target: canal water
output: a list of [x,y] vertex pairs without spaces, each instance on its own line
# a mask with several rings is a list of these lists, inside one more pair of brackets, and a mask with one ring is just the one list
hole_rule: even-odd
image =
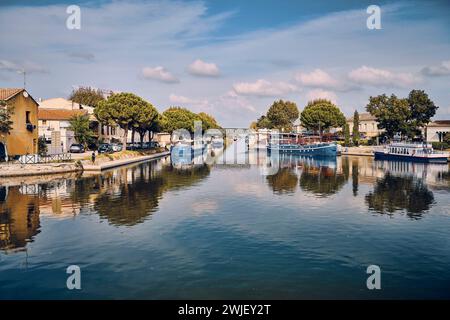
[[[278,158],[268,157],[262,151],[239,152],[232,147],[208,164],[171,163],[170,157],[113,170],[100,174],[68,175],[64,177],[41,177],[35,180],[0,179],[0,298],[67,299],[290,299],[357,298],[368,299],[391,298],[450,298],[450,173],[448,165],[429,165],[395,162],[379,162],[367,157],[339,157],[335,159],[310,159],[291,156]],[[75,264],[81,269],[81,290],[68,290],[66,268]],[[366,283],[369,276],[366,272],[369,265],[378,265],[381,271],[381,290],[368,290]]]

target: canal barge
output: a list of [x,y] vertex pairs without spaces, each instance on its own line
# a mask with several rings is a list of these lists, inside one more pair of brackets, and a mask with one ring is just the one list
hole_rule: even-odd
[[390,144],[374,148],[374,152],[375,160],[396,160],[409,161],[429,163],[448,163],[448,154],[443,152],[438,152],[432,149],[431,144],[421,143],[392,143]]
[[267,146],[267,151],[270,153],[275,152],[299,155],[308,156],[336,156],[338,151],[337,144],[334,142],[323,142],[311,137],[303,137],[302,135],[294,133],[271,133],[269,136],[269,142]]

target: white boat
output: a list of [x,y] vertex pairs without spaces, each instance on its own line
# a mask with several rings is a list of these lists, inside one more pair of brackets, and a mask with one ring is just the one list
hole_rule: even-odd
[[449,155],[443,152],[438,152],[433,149],[431,144],[421,143],[393,143],[378,147],[374,147],[374,154],[376,160],[395,160],[412,161],[430,163],[447,163]]

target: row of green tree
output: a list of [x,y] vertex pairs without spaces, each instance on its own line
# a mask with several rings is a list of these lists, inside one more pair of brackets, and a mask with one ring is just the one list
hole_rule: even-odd
[[[203,130],[220,127],[215,118],[207,113],[201,112],[197,114],[185,108],[179,107],[171,107],[160,114],[153,105],[142,98],[132,93],[123,93],[111,94],[106,100],[101,92],[90,88],[79,88],[73,92],[69,98],[78,103],[94,107],[94,115],[100,124],[108,126],[118,126],[123,130],[122,143],[126,146],[128,131],[132,131],[132,140],[133,144],[135,132],[139,135],[141,144],[147,133],[150,133],[150,138],[153,139],[153,134],[159,132],[166,132],[171,133],[178,129],[187,129],[192,133],[194,130],[194,121],[201,121]],[[93,138],[93,133],[90,127],[90,123],[89,116],[85,115],[74,116],[70,121],[71,129],[74,133],[75,137],[79,143],[88,144]]]
[[[385,94],[369,98],[369,102],[366,107],[367,111],[377,119],[379,129],[384,129],[384,135],[391,140],[394,136],[399,135],[403,138],[422,138],[422,130],[431,120],[438,108],[423,90],[412,90],[409,94],[407,98],[399,98],[395,95],[388,96]],[[300,114],[295,102],[279,100],[274,102],[269,108],[267,113],[251,124],[251,128],[256,129],[260,128],[277,129],[281,131],[291,131],[296,120],[300,117],[301,125],[306,129],[321,133],[332,128],[342,127],[347,146],[350,142],[350,131],[344,115],[338,107],[330,101],[325,99],[316,99],[308,103]],[[357,145],[360,139],[359,126],[359,114],[355,110],[353,122],[352,142]]]
[[286,132],[292,131],[295,121],[300,117],[301,124],[304,128],[321,133],[335,127],[341,127],[345,124],[346,120],[344,115],[337,106],[330,101],[325,99],[316,99],[307,104],[300,114],[297,106],[294,102],[281,100],[275,101],[269,108],[266,114],[262,116],[255,122],[251,123],[251,128],[256,129],[262,128],[275,129]]

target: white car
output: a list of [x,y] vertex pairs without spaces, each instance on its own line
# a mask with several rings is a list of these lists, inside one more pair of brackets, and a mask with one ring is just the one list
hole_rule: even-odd
[[123,148],[121,144],[117,144],[113,143],[115,144],[111,144],[113,152],[118,152],[122,151]]

